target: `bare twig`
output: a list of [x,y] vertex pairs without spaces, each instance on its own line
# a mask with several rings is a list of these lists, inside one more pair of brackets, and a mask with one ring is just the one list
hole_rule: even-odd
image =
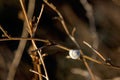
[[0,29],[3,33],[5,37],[10,38],[10,37],[7,33],[2,27],[0,24]]
[[103,61],[106,61],[106,59],[95,49],[88,43],[85,41],[83,41],[83,43],[93,50]]
[[42,4],[41,10],[37,19],[37,21],[34,27],[34,33],[35,33],[39,23],[44,9],[44,4]]
[[[25,10],[22,0],[20,0],[21,5],[25,16],[25,18],[27,22],[27,28],[28,26],[30,36],[33,37],[33,34],[31,28],[32,27],[34,26],[30,26],[30,24]],[[43,66],[46,78],[46,80],[49,80],[46,68],[41,54],[40,51],[37,51],[38,55],[39,54],[41,62]],[[31,40],[32,44],[36,50],[37,49],[38,49],[36,45],[34,40]],[[41,77],[40,75],[39,77]]]
[[83,55],[84,58],[91,61],[96,63],[99,64],[103,64],[103,63],[99,61],[92,58],[85,55]]
[[41,76],[45,78],[46,80],[46,76],[42,75],[42,74],[31,69],[29,71]]
[[[47,72],[43,59],[40,51],[37,51],[38,55],[39,54],[41,62],[43,66],[46,78],[46,80],[49,80]],[[32,39],[32,43],[36,50],[37,49],[38,49],[34,41]]]
[[[111,68],[114,68],[114,69],[120,69],[120,67],[119,66],[116,66],[112,64],[108,61],[107,63],[106,59],[103,57],[104,56],[99,53],[96,49],[94,49],[90,44],[84,41],[82,42],[90,48],[105,62],[104,65],[110,66]],[[95,62],[94,60],[93,62]],[[103,64],[103,63],[102,64]]]
[[[86,11],[86,14],[89,21],[91,33],[92,33],[93,44],[92,44],[95,49],[97,49],[99,44],[99,41],[98,36],[96,31],[95,22],[94,16],[93,13],[93,9],[91,5],[89,4],[87,0],[80,0],[81,3]],[[93,63],[92,62],[90,66],[92,67]],[[93,57],[96,57],[94,54]],[[102,57],[102,59],[103,59],[103,58]]]
[[33,40],[42,42],[46,43],[50,43],[49,40],[40,39],[36,38],[14,38],[16,37],[12,38],[13,37],[9,38],[6,38],[0,39],[0,41],[10,41],[23,40]]
[[[61,23],[65,31],[69,37],[75,44],[79,49],[80,47],[77,41],[75,39],[73,36],[71,36],[70,32],[68,30],[67,26],[66,25],[64,20],[63,17],[60,12],[56,8],[52,3],[51,4],[47,2],[47,0],[43,0],[45,4],[46,4],[53,10],[58,14],[59,17],[58,19]],[[59,18],[61,18],[59,19]]]
[[[69,37],[74,43],[78,48],[79,49],[82,56],[84,55],[78,43],[74,37],[70,34],[68,30],[64,20],[61,14],[56,8],[53,4],[48,3],[47,0],[43,0],[45,4],[46,4],[53,10],[57,13],[60,19],[57,20],[61,20],[60,21],[64,29]],[[82,59],[84,63],[90,74],[92,79],[95,80],[95,78],[88,64],[87,63],[86,59],[83,57],[83,59]]]
[[[26,13],[26,11],[24,7],[23,1],[21,0],[19,0],[24,14],[27,24],[27,28],[30,29],[28,31],[31,36],[32,32],[29,20],[30,18],[28,20],[28,17]],[[29,5],[31,4],[33,3],[29,3]],[[29,12],[29,11],[28,10],[28,12]],[[32,16],[31,17],[32,19]]]
[[[41,64],[37,64],[37,69],[38,73],[41,73],[41,69],[40,65]],[[39,76],[39,80],[42,80],[42,78],[40,74]],[[39,59],[39,63],[41,62]]]
[[75,26],[72,31],[71,35],[74,36],[76,30]]
[[[9,71],[8,75],[7,80],[14,80],[14,75],[15,77],[16,70],[21,59],[25,46],[27,41],[25,40],[20,40],[20,42],[17,49],[15,53],[15,56],[11,65]],[[28,14],[29,18],[32,18],[33,12],[34,10],[35,0],[30,0],[29,3],[28,10]],[[26,30],[26,22],[24,22],[23,30],[22,35],[22,37],[27,37],[28,36],[28,32]],[[30,5],[33,4],[33,6]],[[29,23],[28,20],[27,23]],[[21,0],[20,1],[21,3]]]
[[95,77],[92,72],[85,58],[83,58],[83,61],[90,75],[92,80],[96,80]]
[[93,9],[91,5],[89,4],[87,0],[80,0],[81,3],[86,11],[86,14],[88,18],[90,26],[91,33],[92,33],[93,42],[93,46],[96,50],[98,48],[99,42],[97,32],[96,33],[95,21],[93,13]]

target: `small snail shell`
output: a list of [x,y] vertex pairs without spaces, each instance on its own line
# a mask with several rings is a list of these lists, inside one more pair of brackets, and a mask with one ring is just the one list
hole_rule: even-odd
[[73,59],[78,59],[80,56],[80,51],[78,50],[69,50],[69,56]]

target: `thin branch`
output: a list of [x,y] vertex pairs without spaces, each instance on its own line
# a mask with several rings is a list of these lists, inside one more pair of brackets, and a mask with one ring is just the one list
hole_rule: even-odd
[[40,39],[36,38],[14,38],[16,37],[12,38],[13,37],[9,38],[4,38],[0,39],[0,41],[10,41],[23,40],[33,40],[42,42],[46,43],[50,43],[49,40]]
[[83,62],[85,65],[90,75],[92,80],[96,80],[95,77],[92,72],[85,58],[83,58]]
[[[40,67],[40,64],[37,64],[38,73],[41,73],[41,67]],[[39,75],[39,80],[42,80],[42,78],[41,75]],[[40,61],[40,60],[39,60]],[[40,62],[39,63],[40,63]],[[44,75],[43,76],[44,76]]]
[[[76,40],[69,32],[64,20],[61,14],[56,8],[53,4],[48,3],[47,0],[43,0],[45,4],[46,4],[53,10],[57,13],[60,19],[57,20],[61,20],[60,21],[64,29],[69,37],[74,43],[78,48],[79,49],[82,56],[84,55],[77,41]],[[88,70],[88,71],[90,74],[92,79],[95,80],[94,76],[90,68],[87,64],[86,60],[83,56],[83,59],[81,60],[83,60],[85,65]]]
[[72,31],[71,35],[74,36],[76,30],[75,26]]
[[[86,11],[87,16],[89,21],[91,33],[92,33],[93,43],[93,47],[86,42],[82,42],[85,44],[93,50],[105,63],[106,59],[95,49],[98,49],[99,43],[99,41],[96,29],[95,25],[95,21],[94,17],[93,8],[91,4],[88,4],[90,3],[86,0],[80,0],[81,3]],[[109,65],[110,65],[110,63],[106,64]],[[94,57],[96,57],[95,55]],[[91,65],[92,65],[92,64],[91,63]]]
[[[102,56],[104,55],[102,55],[95,49],[88,43],[84,41],[83,42],[83,43],[93,50],[105,63],[103,64],[109,66],[112,68],[116,69],[120,69],[120,67],[118,66],[113,65],[112,63],[108,61],[107,63],[106,59]],[[95,62],[95,61],[94,60],[94,62]]]
[[[43,59],[40,51],[37,51],[38,55],[39,54],[41,62],[43,66],[46,77],[46,80],[49,80],[47,72]],[[38,49],[33,39],[32,42],[32,43],[36,50],[37,49]]]
[[35,33],[39,23],[44,9],[45,5],[43,4],[42,4],[41,10],[39,15],[37,19],[37,21],[34,28],[34,33]]
[[[27,23],[27,27],[29,30],[28,31],[30,34],[31,36],[32,32],[30,24],[28,17],[26,13],[26,11],[24,7],[23,1],[21,0],[19,0],[22,8],[23,13],[25,17]],[[30,6],[30,3],[29,4]],[[32,17],[31,16],[31,18],[32,18]]]
[[103,64],[103,63],[99,61],[92,58],[85,55],[83,55],[84,58],[91,61],[96,63],[99,64]]
[[[78,43],[74,37],[70,34],[68,30],[64,20],[61,14],[56,8],[53,4],[48,3],[47,0],[43,0],[45,3],[46,4],[53,10],[57,13],[60,18],[61,19],[59,19],[64,29],[69,37],[74,43],[78,48],[79,49],[82,56],[84,55]],[[92,79],[95,80],[94,76],[90,68],[87,64],[86,59],[85,60],[84,56],[82,60],[84,61],[84,63],[90,74]]]
[[[59,17],[58,19],[61,23],[65,31],[69,37],[79,49],[80,47],[78,43],[73,36],[71,36],[70,32],[68,30],[67,26],[66,26],[65,22],[61,14],[52,3],[51,4],[47,2],[47,0],[43,0],[45,4],[47,5],[58,14]],[[61,18],[59,19],[59,18]]]
[[3,33],[5,37],[10,38],[10,37],[7,33],[2,27],[0,24],[0,29]]
[[[25,46],[27,41],[25,40],[21,40],[19,43],[18,47],[15,53],[15,56],[11,65],[9,69],[9,71],[8,75],[7,80],[14,80],[14,75],[15,77],[16,70],[21,59]],[[28,11],[29,13],[28,14],[29,18],[32,18],[33,13],[35,4],[35,0],[30,0],[28,6]],[[22,33],[22,37],[27,37],[28,36],[28,32],[26,30],[26,22],[24,22],[23,30]],[[20,0],[20,4],[21,2],[23,0]],[[30,5],[33,4],[33,6]],[[27,23],[29,23],[28,20]],[[22,5],[23,5],[23,4],[22,3]],[[24,11],[25,11],[25,10],[24,9]]]
[[93,10],[91,3],[90,5],[87,0],[80,0],[81,3],[86,11],[86,14],[89,21],[91,33],[92,33],[93,42],[93,46],[96,50],[98,48],[99,42],[98,36],[96,31],[95,22]]
[[[96,30],[94,17],[93,13],[93,9],[91,5],[89,4],[87,0],[80,0],[81,3],[86,11],[86,14],[88,18],[90,26],[91,33],[92,33],[93,42],[93,46],[96,50],[98,47],[99,43],[98,36]],[[92,67],[92,64],[91,65]]]
[[[91,33],[92,34],[93,44],[92,44],[95,49],[98,49],[99,41],[98,36],[96,30],[95,23],[95,19],[94,18],[92,4],[91,6],[87,0],[80,0],[81,3],[86,11],[86,14],[89,21]],[[91,68],[93,64],[91,62]],[[95,56],[93,55],[93,57],[97,57]],[[103,57],[102,59],[104,60]]]
[[[82,56],[84,58],[88,60],[97,63],[97,64],[103,64],[103,63],[88,56],[85,55]],[[66,51],[72,50],[71,49],[59,44],[56,45],[53,45],[53,46],[55,46],[55,47],[65,50]],[[38,48],[37,50],[33,50],[32,52],[36,52],[36,51],[40,50],[48,46],[43,46],[44,47]],[[52,46],[52,45],[51,46]],[[79,59],[78,60],[79,60]]]
[[[27,22],[27,28],[28,26],[30,36],[33,37],[33,34],[31,28],[32,27],[34,26],[30,26],[30,24],[25,10],[22,0],[20,0],[20,2],[22,7],[23,13],[24,11],[25,18]],[[40,57],[41,62],[43,66],[45,74],[47,80],[49,80],[46,68],[41,54],[40,51],[37,51]],[[36,50],[37,49],[38,49],[36,45],[34,40],[31,40],[32,44]],[[39,77],[41,77],[40,75]]]
[[105,63],[106,59],[102,56],[104,55],[102,55],[95,49],[88,43],[85,41],[83,41],[83,43],[93,50]]
[[55,46],[64,50],[69,51],[70,49],[59,44],[57,45],[55,45]]
[[42,74],[31,69],[29,71],[41,76],[46,79],[46,76],[42,75]]

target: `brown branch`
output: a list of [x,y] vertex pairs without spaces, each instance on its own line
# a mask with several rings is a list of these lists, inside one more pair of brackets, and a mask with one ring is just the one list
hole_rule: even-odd
[[42,75],[42,74],[31,69],[29,71],[41,76],[45,78],[46,80],[46,76]]
[[93,74],[93,73],[90,68],[85,58],[81,59],[83,60],[83,62],[85,65],[90,75],[92,80],[96,80],[94,75]]
[[[76,40],[69,32],[64,20],[61,14],[56,8],[53,4],[48,3],[47,0],[43,0],[46,5],[47,5],[53,10],[57,13],[60,19],[58,19],[61,23],[64,29],[69,37],[78,48],[80,51],[82,57],[84,55],[77,41]],[[89,66],[88,64],[87,66],[87,62],[85,58],[83,57],[82,59],[85,65],[88,70],[88,71],[90,74],[92,79],[95,80],[94,76]]]
[[10,37],[7,33],[2,27],[0,24],[0,29],[3,33],[5,37],[10,38]]
[[[39,23],[44,9],[45,5],[43,3],[41,9],[41,10],[37,19],[37,21],[34,27],[34,33],[35,33]],[[33,35],[34,37],[34,34]]]
[[[36,32],[32,33],[32,30],[31,30],[32,28],[31,27],[33,27],[33,26],[30,26],[30,24],[22,0],[20,0],[20,2],[22,7],[22,10],[23,10],[25,17],[26,20],[27,22],[27,26],[29,30],[28,31],[31,37],[33,37],[33,35]],[[46,76],[46,80],[49,80],[46,68],[40,51],[37,51],[38,54],[38,53],[45,73],[45,76]],[[37,47],[34,40],[31,40],[33,46],[35,49],[39,49]],[[42,79],[42,78],[40,78],[41,76],[39,76],[40,79]],[[39,69],[38,69],[39,70]],[[40,72],[40,71],[39,71]]]
[[96,53],[105,63],[106,60],[97,50],[93,48],[90,44],[85,41],[82,42],[86,45]]
[[50,43],[49,40],[47,40],[36,38],[14,38],[16,37],[12,38],[13,37],[9,38],[4,38],[0,39],[0,41],[11,41],[24,40],[33,40],[42,42],[46,43]]
[[[95,19],[94,18],[92,5],[89,4],[87,0],[80,0],[81,3],[86,11],[86,15],[89,21],[91,33],[92,34],[93,44],[92,44],[95,49],[97,49],[99,44],[99,41],[98,36],[96,30],[95,23]],[[91,62],[91,68],[93,64]],[[92,56],[97,57],[95,55]],[[104,60],[103,56],[102,59]]]
[[43,0],[46,5],[47,5],[58,14],[59,18],[58,19],[61,23],[65,31],[69,37],[74,43],[79,49],[80,47],[78,43],[73,36],[71,36],[70,32],[69,32],[64,20],[61,14],[51,2],[51,4],[46,1],[48,0]]
[[[28,31],[30,35],[32,34],[31,26],[30,25],[29,19],[32,19],[32,15],[29,17],[29,19],[28,19],[28,15],[26,14],[26,11],[24,7],[24,5],[22,0],[19,0],[22,8],[23,14],[24,14],[26,20]],[[34,3],[30,3],[30,2],[32,2],[32,1],[29,1],[29,5]],[[32,12],[28,10],[28,12]],[[34,2],[35,3],[35,2]],[[29,9],[29,8],[28,8]],[[34,12],[34,11],[33,12]],[[28,13],[29,14],[29,13]]]
[[98,48],[99,42],[98,36],[96,31],[95,22],[93,11],[92,5],[89,4],[87,0],[80,0],[81,3],[86,11],[86,14],[89,21],[91,33],[92,33],[93,42],[93,46],[96,50]]
[[[27,41],[25,40],[20,40],[18,47],[15,53],[15,56],[11,65],[9,69],[9,71],[8,75],[7,80],[14,80],[14,75],[15,77],[16,70],[21,59],[25,46]],[[33,14],[35,2],[34,0],[30,0],[28,6],[29,4],[28,9],[29,14],[28,12],[29,19],[30,17],[31,19]],[[27,37],[28,36],[28,32],[26,30],[26,22],[24,22],[23,30],[22,33],[22,37]],[[30,5],[33,4],[33,6]],[[28,20],[27,23],[29,23]],[[21,0],[20,1],[21,3]]]

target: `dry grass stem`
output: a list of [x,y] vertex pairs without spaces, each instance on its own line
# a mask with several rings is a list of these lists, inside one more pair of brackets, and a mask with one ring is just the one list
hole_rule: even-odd
[[[38,50],[37,52],[39,56],[44,69],[45,74],[46,78],[46,80],[49,80],[46,68],[41,54],[41,50]],[[38,49],[36,45],[32,39],[32,43],[36,50],[37,49]],[[38,68],[38,70],[39,70],[39,69]]]
[[[47,43],[50,43],[49,40],[38,39],[34,38],[13,38],[7,39],[9,38],[5,39],[0,39],[0,41],[4,41],[15,40],[33,40]],[[101,62],[91,58],[92,57],[89,57],[85,55],[83,55],[84,58],[99,64],[103,64]],[[64,50],[69,51],[70,49],[66,47],[59,44],[60,45],[55,45],[55,46]],[[90,48],[92,46],[90,45],[86,42],[87,43],[86,46],[87,44]],[[74,27],[74,29],[75,29],[75,28]],[[84,43],[85,43],[85,42],[84,41]],[[36,50],[35,49],[35,51],[36,51]]]
[[[99,61],[92,58],[85,55],[82,56],[82,57],[93,62],[100,64],[101,64],[103,63]],[[70,49],[64,46],[60,45],[55,45],[55,46],[64,50],[69,51]]]
[[80,0],[81,3],[86,11],[86,14],[89,21],[91,33],[92,33],[93,42],[93,46],[96,50],[98,48],[99,42],[98,36],[96,31],[95,22],[93,10],[91,3],[90,5],[89,2],[86,0]]
[[71,35],[74,36],[76,30],[75,26],[72,31]]
[[[40,64],[37,64],[38,73],[41,73],[41,67],[40,67]],[[42,80],[42,78],[41,75],[39,75],[39,80]],[[41,63],[41,62],[38,62]],[[40,61],[40,60],[39,60]]]
[[0,29],[3,33],[5,37],[10,38],[10,37],[7,33],[2,27],[0,24]]
[[[27,22],[27,25],[29,30],[29,33],[31,37],[33,37],[33,33],[32,33],[31,27],[33,27],[33,26],[30,26],[30,24],[22,0],[20,0],[20,3],[21,3],[22,9],[23,10],[25,17],[25,18]],[[46,68],[40,51],[37,51],[38,54],[38,52],[42,65],[44,69],[45,75],[46,76],[46,80],[49,80]],[[32,44],[35,49],[38,49],[37,47],[34,40],[31,40]],[[41,77],[40,75],[39,77]],[[40,78],[41,80],[42,78]],[[40,72],[40,71],[37,71]],[[39,66],[40,67],[40,66]],[[38,69],[39,70],[39,69]]]
[[51,4],[46,1],[48,0],[43,0],[46,5],[47,5],[58,14],[59,18],[57,18],[61,23],[65,31],[70,38],[75,44],[79,49],[80,47],[79,45],[73,36],[71,36],[71,34],[69,32],[64,20],[62,15],[61,14],[51,2]]
[[25,17],[27,23],[27,27],[29,30],[28,31],[31,36],[32,34],[32,32],[29,20],[28,19],[28,15],[27,17],[26,11],[24,7],[23,1],[21,0],[19,0],[22,8],[23,13]]
[[55,45],[55,46],[64,50],[69,51],[70,49],[61,45]]
[[[96,31],[95,22],[92,5],[91,6],[87,0],[79,0],[86,12],[86,15],[89,21],[90,28],[92,35],[93,42],[92,47],[88,42],[84,41],[82,42],[91,49],[93,53],[94,53],[102,60],[98,60],[92,57],[85,55],[79,43],[74,36],[75,34],[76,28],[74,27],[71,33],[70,31],[69,31],[64,19],[62,15],[58,9],[53,4],[48,2],[48,0],[43,0],[43,1],[40,12],[39,13],[39,17],[38,15],[36,23],[32,23],[32,19],[35,7],[35,0],[29,0],[27,13],[26,11],[24,3],[23,5],[23,0],[19,0],[23,13],[24,17],[25,17],[23,29],[21,37],[12,37],[7,34],[6,30],[3,29],[1,25],[0,24],[0,29],[2,32],[4,37],[0,39],[0,41],[15,41],[19,40],[20,41],[15,53],[13,61],[11,65],[10,66],[7,78],[7,80],[14,80],[16,71],[19,64],[24,50],[27,42],[28,40],[31,41],[32,44],[29,47],[29,54],[32,59],[33,63],[33,69],[35,70],[30,69],[29,71],[35,74],[34,78],[36,79],[43,80],[45,77],[45,80],[49,80],[48,74],[46,68],[44,61],[44,57],[48,55],[46,54],[41,53],[43,52],[42,49],[48,47],[53,46],[66,51],[69,52],[69,56],[68,58],[74,59],[75,60],[82,61],[86,68],[87,72],[83,70],[80,71],[83,72],[87,73],[88,74],[81,75],[87,78],[88,79],[95,80],[97,79],[97,77],[100,79],[98,76],[94,75],[91,69],[93,65],[89,63],[88,64],[88,60],[95,63],[102,65],[109,66],[110,68],[119,69],[120,69],[120,66],[113,65],[110,59],[107,59],[101,54],[97,51],[99,43],[99,41],[98,36]],[[46,5],[57,14],[57,17],[54,17],[54,19],[57,19],[60,23],[62,26],[62,27],[67,35],[71,40],[77,48],[76,50],[77,52],[75,53],[77,57],[78,58],[74,58],[70,55],[73,53],[74,55],[74,51],[72,52],[69,51],[75,50],[64,46],[51,41],[37,38],[34,38],[36,32],[40,21],[44,10],[45,9],[45,5]],[[47,45],[41,46],[43,47],[38,48],[36,44],[36,41],[45,43]],[[44,72],[42,74],[42,70],[41,70],[42,68]],[[78,51],[78,56],[77,54]],[[31,37],[28,37],[29,36]]]
[[[9,71],[8,75],[7,80],[14,80],[14,75],[15,77],[16,70],[21,59],[25,46],[27,41],[25,40],[20,40],[18,47],[15,53],[15,56],[11,65]],[[28,12],[31,12],[29,13],[28,14],[29,18],[32,18],[32,13],[33,15],[34,8],[31,7],[34,7],[34,2],[35,4],[34,0],[30,0],[28,6],[29,4],[28,9]],[[22,37],[27,37],[28,36],[28,32],[26,32],[26,26],[25,28],[26,24],[26,23],[25,21],[23,28]],[[20,0],[20,4],[22,1],[23,0]],[[32,4],[33,4],[33,6],[29,5]],[[23,4],[22,5],[23,7]]]
[[85,58],[81,59],[83,60],[83,62],[85,65],[90,75],[92,80],[96,80],[94,75],[93,74],[93,73],[90,68]]
[[103,61],[106,61],[106,59],[96,50],[88,43],[85,41],[83,41],[83,43],[93,50]]
[[[36,31],[41,18],[45,5],[43,3],[41,9],[41,10],[39,15],[37,19],[37,23],[36,21],[34,28],[34,33],[37,32]],[[33,33],[33,37],[34,35]]]
[[[100,63],[98,64],[103,64],[111,67],[112,68],[116,69],[120,69],[120,67],[118,66],[116,66],[110,63],[111,62],[106,62],[106,59],[96,50],[88,43],[85,41],[83,41],[83,43],[93,50],[105,63]],[[92,62],[94,62],[98,61],[96,60],[94,61]],[[91,61],[93,60],[91,59],[90,57]]]
[[103,64],[103,63],[99,61],[92,58],[85,55],[83,55],[84,58],[91,61],[96,63],[99,64]]
[[9,37],[11,38],[6,38],[0,39],[0,41],[12,41],[16,40],[14,41],[19,40],[31,40],[38,41],[46,43],[49,43],[49,40],[40,39],[36,38],[17,38],[13,37],[15,38]]
[[46,76],[42,75],[42,74],[31,69],[29,71],[41,76],[46,79]]
[[[99,41],[98,36],[96,30],[95,23],[95,19],[94,18],[92,4],[91,6],[87,0],[80,0],[80,2],[83,6],[86,12],[87,17],[89,21],[91,33],[92,33],[93,44],[92,44],[95,49],[97,49],[99,44]],[[93,63],[92,65],[92,62],[90,66],[92,67]],[[97,56],[92,55],[95,57]],[[102,57],[102,59],[103,59],[103,58]]]
[[[45,3],[46,4],[53,10],[57,13],[60,19],[58,19],[61,23],[64,29],[69,37],[74,43],[78,48],[79,49],[82,56],[84,55],[77,41],[76,40],[69,32],[64,20],[61,14],[56,8],[53,4],[48,3],[47,0],[43,0]],[[95,80],[95,78],[88,64],[87,63],[86,59],[83,57],[82,59],[84,63],[90,74],[92,79]]]

